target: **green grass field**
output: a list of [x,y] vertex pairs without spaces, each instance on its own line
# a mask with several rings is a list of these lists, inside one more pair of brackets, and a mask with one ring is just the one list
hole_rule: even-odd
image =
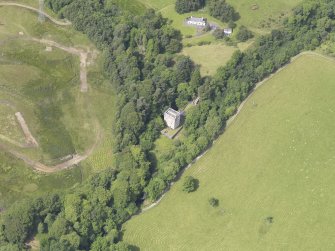
[[141,1],[127,0],[112,0],[111,3],[115,4],[121,8],[129,11],[136,14],[140,14],[146,11],[147,7],[148,7],[145,2],[143,4]]
[[[6,207],[15,201],[29,195],[72,187],[95,172],[111,166],[113,159],[111,145],[111,130],[113,123],[113,116],[115,101],[115,95],[110,84],[101,74],[102,60],[98,52],[85,36],[75,31],[70,27],[59,27],[48,21],[39,24],[37,17],[37,13],[17,7],[0,7],[0,143],[17,151],[34,160],[42,162],[48,165],[54,165],[61,162],[62,157],[74,153],[82,154],[95,143],[99,134],[99,143],[89,158],[72,170],[50,175],[43,175],[35,172],[21,161],[0,151],[0,207]],[[51,51],[46,51],[46,46],[29,40],[30,37],[52,40],[65,46],[72,46],[93,51],[98,56],[87,68],[89,89],[87,93],[80,93],[79,66],[79,57],[54,47]],[[22,130],[15,119],[14,113],[19,111],[22,113],[32,133],[39,143],[39,148],[22,148],[14,144],[10,140],[25,144]],[[30,0],[21,2],[30,4]],[[18,34],[23,31],[23,35]]]
[[263,0],[252,0],[254,1],[246,0],[227,0],[227,2],[231,4],[239,13],[241,18],[237,23],[242,24],[254,30],[254,31],[262,33],[263,28],[260,24],[266,24],[268,23],[270,27],[266,28],[271,28],[276,25],[276,20],[281,16],[283,17],[290,13],[291,9],[298,5],[303,0],[279,0],[275,1]]
[[[335,221],[332,216],[335,209],[335,186],[333,181],[335,177],[334,138],[335,104],[334,93],[335,61],[312,55],[305,55],[295,61],[258,89],[247,102],[239,115],[203,158],[186,171],[184,175],[192,175],[200,181],[198,191],[188,194],[182,192],[182,182],[178,181],[166,195],[158,206],[130,220],[124,227],[124,240],[144,250],[334,250],[334,231]],[[211,197],[219,198],[219,206],[215,208],[211,207],[208,201]]]
[[174,7],[175,1],[176,0],[137,0],[137,1],[142,3],[143,4],[148,8],[151,8],[156,10],[160,10],[166,8],[168,6],[173,5]]
[[201,72],[202,76],[213,75],[220,66],[225,65],[232,55],[236,49],[235,47],[223,45],[224,44],[213,44],[209,45],[197,46],[188,47],[184,48],[182,53],[188,56],[197,64],[201,65]]

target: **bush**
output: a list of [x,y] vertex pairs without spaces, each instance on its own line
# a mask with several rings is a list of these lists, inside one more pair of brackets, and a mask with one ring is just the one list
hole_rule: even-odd
[[213,207],[217,207],[219,204],[219,200],[213,197],[209,199],[209,204]]
[[226,36],[224,32],[224,29],[219,29],[219,28],[215,30],[214,29],[213,36],[217,39],[222,39]]
[[198,183],[196,179],[191,176],[187,176],[184,178],[183,187],[183,191],[188,193],[192,192],[196,190],[198,186],[197,183]]
[[222,21],[222,22],[226,22],[235,21],[239,19],[239,15],[232,6],[225,2],[227,1],[223,0],[211,0],[209,1],[208,2],[208,6],[209,14],[214,17]]
[[244,26],[241,26],[238,31],[236,37],[239,41],[244,42],[253,37],[253,33]]

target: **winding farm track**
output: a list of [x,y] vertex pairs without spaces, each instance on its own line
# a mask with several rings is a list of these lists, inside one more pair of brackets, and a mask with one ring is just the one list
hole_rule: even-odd
[[[76,165],[90,156],[98,145],[100,144],[102,137],[102,132],[100,126],[96,122],[97,135],[94,144],[81,155],[77,154],[73,155],[71,159],[61,163],[54,166],[49,166],[42,163],[34,160],[23,154],[13,149],[9,148],[6,144],[0,143],[0,150],[8,153],[23,161],[37,171],[48,173],[52,173],[67,169],[73,168]],[[36,42],[57,48],[65,51],[71,54],[79,56],[80,60],[80,92],[88,92],[87,75],[87,66],[88,52],[82,50],[77,48],[71,47],[67,47],[56,42],[51,40],[33,38],[29,37],[24,39]],[[64,26],[68,26],[72,23],[68,21],[60,21],[54,18],[45,12],[41,12],[36,8],[23,4],[11,2],[0,2],[0,6],[13,6],[23,8],[39,13],[41,13],[52,22],[57,25]],[[25,145],[18,144],[9,140],[9,142],[15,145],[20,147]],[[17,39],[17,37],[9,39],[13,39]],[[7,40],[2,42],[8,42]]]
[[13,149],[10,149],[9,147],[2,143],[0,143],[0,150],[9,153],[19,159],[20,159],[37,171],[45,173],[53,173],[61,171],[66,169],[70,169],[81,162],[89,157],[100,143],[102,138],[102,133],[100,129],[101,128],[98,128],[98,132],[96,138],[95,143],[88,149],[86,151],[83,155],[76,154],[69,160],[54,166],[48,166],[38,161],[33,160],[25,155]]
[[42,12],[38,9],[28,5],[18,3],[10,2],[0,2],[0,6],[13,6],[27,9],[38,13],[42,13],[44,16],[57,25],[63,26],[67,26],[71,25],[71,22],[67,21],[68,20],[62,21],[60,21],[54,18],[45,12],[42,11]]
[[87,64],[88,52],[86,52],[80,49],[72,47],[67,47],[56,42],[51,40],[43,39],[31,38],[27,38],[27,40],[29,40],[40,43],[50,46],[58,48],[71,54],[73,54],[79,56],[80,60],[80,88],[81,92],[87,92],[88,90],[87,75]]

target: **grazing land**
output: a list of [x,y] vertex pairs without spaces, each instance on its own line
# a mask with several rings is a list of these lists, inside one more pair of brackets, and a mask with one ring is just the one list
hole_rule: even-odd
[[188,56],[197,64],[201,65],[201,72],[202,76],[213,75],[219,67],[225,64],[229,60],[236,49],[235,47],[223,45],[224,44],[212,44],[214,45],[209,45],[197,46],[187,47],[183,49],[183,54]]
[[144,4],[147,8],[151,8],[156,10],[160,10],[166,7],[171,5],[174,6],[175,2],[175,0],[137,0],[140,2]]
[[293,8],[303,1],[301,0],[281,0],[277,1],[257,0],[250,1],[248,0],[227,0],[227,2],[233,6],[239,13],[241,18],[237,23],[242,24],[252,29],[261,33],[265,29],[265,30],[273,28],[276,26],[276,22],[280,17],[282,18],[291,12],[292,8]]
[[[230,58],[232,54],[237,48],[233,46],[227,46],[221,41],[216,41],[211,33],[207,33],[203,34],[194,27],[186,25],[184,21],[187,17],[192,16],[203,17],[207,18],[210,23],[218,25],[222,28],[226,28],[227,24],[222,23],[221,21],[210,16],[206,8],[195,12],[179,14],[175,11],[175,1],[173,1],[139,0],[147,7],[152,8],[158,11],[165,17],[172,20],[172,26],[180,31],[184,37],[183,44],[187,46],[193,46],[184,49],[184,54],[188,55],[197,63],[201,65],[201,70],[203,75],[212,75],[219,66],[223,66]],[[236,24],[248,26],[256,35],[266,33],[273,28],[277,27],[290,12],[292,8],[301,2],[301,0],[287,1],[289,0],[271,1],[257,0],[253,2],[242,0],[237,1],[228,1],[239,13],[241,17]],[[238,48],[243,49],[251,44],[251,42],[238,44]],[[204,42],[207,46],[196,46]]]
[[[61,25],[64,21],[57,21],[56,16],[52,19],[48,18],[42,24],[38,20],[38,14],[34,11],[21,6],[5,5],[0,0],[0,135],[0,177],[0,208],[6,207],[17,200],[33,194],[60,189],[66,189],[80,182],[91,174],[109,166],[113,158],[111,151],[111,131],[113,116],[114,98],[114,91],[101,72],[102,66],[102,61],[98,52],[85,36],[77,32],[69,25]],[[32,168],[40,171],[49,173],[73,167],[77,168],[59,173],[46,175],[34,172]],[[28,1],[18,1],[28,6],[37,7]],[[21,116],[26,121],[23,125]]]
[[[301,56],[262,85],[248,100],[239,114],[213,146],[198,162],[185,171],[185,175],[191,175],[200,181],[198,190],[189,194],[182,191],[182,180],[175,183],[158,206],[130,220],[124,227],[124,240],[143,250],[184,250],[317,250],[321,247],[325,250],[333,250],[335,245],[333,236],[335,221],[332,216],[335,209],[334,158],[335,144],[334,140],[335,102],[334,93],[335,61],[322,56],[309,54]],[[218,207],[212,207],[208,202],[213,196],[219,200]]]

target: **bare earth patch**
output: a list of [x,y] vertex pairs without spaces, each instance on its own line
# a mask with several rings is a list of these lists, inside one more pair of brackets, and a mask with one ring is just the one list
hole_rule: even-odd
[[29,147],[38,147],[38,143],[31,133],[21,113],[20,112],[16,112],[18,113],[15,113],[16,118],[20,125],[25,136],[26,142]]

